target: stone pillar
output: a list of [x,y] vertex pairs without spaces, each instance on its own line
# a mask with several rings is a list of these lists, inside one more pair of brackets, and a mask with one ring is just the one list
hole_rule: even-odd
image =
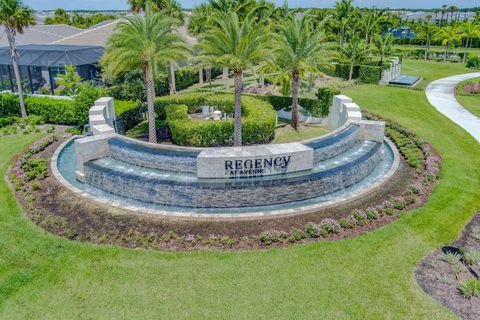
[[352,99],[346,96],[342,95],[335,95],[333,98],[333,102],[330,108],[329,114],[327,120],[327,125],[330,129],[334,130],[338,128],[344,124],[347,116],[346,111],[344,107],[344,103],[351,103]]

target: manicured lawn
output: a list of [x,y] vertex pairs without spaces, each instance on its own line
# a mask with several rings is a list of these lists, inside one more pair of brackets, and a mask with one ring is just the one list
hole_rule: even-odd
[[301,126],[297,132],[289,125],[275,129],[275,138],[274,143],[285,143],[297,141],[305,140],[317,137],[324,135],[330,131],[329,129],[323,126]]
[[480,79],[480,78],[475,78],[477,79],[473,79],[462,82],[457,86],[457,95],[456,97],[458,101],[462,104],[462,106],[474,114],[480,117],[480,94],[464,94],[462,90],[460,89],[462,88],[464,84],[468,83],[473,82],[479,83]]
[[405,60],[402,67],[402,75],[419,76],[423,78],[422,82],[418,85],[417,85],[415,89],[423,91],[426,87],[431,81],[452,75],[473,72],[476,71],[468,68],[463,64],[457,63],[434,62],[430,61],[426,62],[421,60]]
[[[0,319],[166,319],[306,319],[455,319],[454,315],[424,293],[413,280],[414,266],[427,254],[457,237],[465,224],[480,207],[480,145],[463,130],[438,113],[428,103],[422,91],[366,85],[342,91],[363,108],[393,119],[414,130],[422,137],[432,142],[443,158],[443,180],[424,207],[404,215],[397,221],[378,230],[350,240],[318,243],[264,251],[246,252],[217,252],[169,253],[99,246],[68,241],[42,232],[23,216],[4,182],[0,183]],[[4,173],[12,156],[37,137],[30,136],[0,137],[0,175]],[[444,66],[434,72],[439,77],[465,72]],[[420,69],[414,73],[428,75],[433,73],[418,65]],[[406,65],[413,71],[413,65]]]

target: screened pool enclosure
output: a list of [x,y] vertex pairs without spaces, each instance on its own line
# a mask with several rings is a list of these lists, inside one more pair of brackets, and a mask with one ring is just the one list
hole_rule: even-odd
[[[95,80],[99,72],[98,63],[104,52],[104,48],[97,46],[55,45],[33,45],[25,45],[17,46],[18,61],[21,77],[22,87],[26,93],[37,93],[42,88],[48,88],[53,95],[55,90],[58,86],[56,80],[59,74],[65,74],[65,66],[70,65],[75,66],[78,74],[84,80]],[[8,47],[2,47],[0,50],[0,91],[16,91],[16,83],[10,51]]]

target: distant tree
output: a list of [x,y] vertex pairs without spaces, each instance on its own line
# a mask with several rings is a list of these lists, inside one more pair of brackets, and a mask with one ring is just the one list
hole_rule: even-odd
[[196,36],[204,32],[210,27],[211,23],[212,16],[214,12],[212,6],[207,3],[202,3],[194,8],[193,7],[192,14],[188,22],[187,28],[189,33]]
[[438,27],[435,24],[428,21],[426,21],[420,25],[419,30],[420,31],[418,35],[419,39],[421,39],[425,41],[425,47],[424,60],[427,60],[431,45],[431,43],[438,31]]
[[353,0],[340,0],[342,1],[337,1],[335,4],[336,16],[336,20],[338,21],[339,29],[339,43],[340,47],[343,47],[343,45],[345,38],[346,31],[349,19],[351,19],[351,14],[354,10],[354,8],[352,4]]
[[155,92],[154,81],[156,69],[160,66],[166,65],[170,61],[186,52],[185,38],[176,32],[176,28],[178,24],[177,20],[162,13],[152,12],[147,5],[144,15],[136,15],[127,17],[118,23],[115,31],[108,40],[105,54],[101,62],[104,67],[106,73],[114,76],[124,72],[135,70],[143,70],[147,93],[148,120],[149,128],[149,142],[157,142],[156,133],[154,104]]
[[321,28],[314,28],[313,22],[310,14],[308,11],[299,18],[292,14],[288,16],[286,20],[279,29],[278,36],[274,44],[275,63],[281,71],[291,75],[292,111],[292,117],[291,126],[296,130],[299,124],[298,99],[299,98],[298,89],[300,77],[307,72],[315,71],[314,64],[317,56],[323,51],[324,35],[320,32]]
[[458,7],[454,5],[453,5],[449,7],[449,9],[451,16],[451,22],[455,21],[455,14],[458,10]]
[[366,60],[368,56],[371,51],[371,49],[365,41],[354,34],[350,35],[350,41],[343,46],[345,47],[340,48],[340,54],[344,60],[348,63],[350,67],[349,76],[349,82],[353,79],[354,66]]
[[65,67],[66,73],[64,74],[59,74],[56,82],[64,87],[62,91],[62,95],[72,96],[77,94],[81,83],[81,78],[76,72],[76,66],[66,65]]
[[[441,21],[440,26],[443,27],[444,21],[444,17],[447,12],[447,9],[448,5],[444,4],[443,6],[442,4],[441,17]],[[448,21],[448,17],[447,15],[447,19]]]
[[132,11],[138,13],[141,11],[145,11],[148,5],[153,12],[164,11],[168,16],[176,18],[183,22],[185,17],[183,11],[181,4],[176,0],[128,0]]
[[5,28],[5,32],[9,45],[10,53],[15,76],[19,99],[21,112],[22,117],[26,117],[27,113],[24,102],[22,83],[17,59],[16,40],[17,33],[22,34],[26,28],[36,23],[33,11],[29,7],[25,6],[21,0],[0,0],[0,24]]
[[390,55],[393,51],[393,47],[395,42],[395,39],[391,33],[386,33],[385,37],[381,35],[376,35],[375,42],[376,50],[380,56],[380,61],[383,62],[386,56]]
[[241,22],[237,12],[231,12],[227,13],[220,13],[214,17],[213,26],[207,33],[201,34],[199,44],[201,51],[200,60],[211,66],[226,67],[233,71],[235,92],[234,103],[234,146],[242,146],[242,110],[241,106],[242,78],[244,70],[267,59],[270,55],[271,50],[268,50],[266,45],[270,39],[271,35],[264,26],[256,22],[253,14],[247,16]]
[[456,27],[452,26],[448,26],[441,29],[440,30],[438,34],[438,39],[442,44],[445,48],[444,53],[444,61],[446,61],[448,57],[449,49],[452,46],[454,46],[455,42],[460,40],[461,38],[461,34],[460,30]]
[[364,30],[365,38],[365,42],[370,44],[372,39],[371,35],[375,33],[376,28],[378,25],[384,12],[383,10],[380,10],[376,8],[371,9],[373,10],[368,10],[362,17],[360,21],[360,24]]
[[465,41],[464,48],[464,53],[462,61],[462,63],[466,63],[467,55],[469,47],[471,47],[473,39],[480,37],[480,24],[474,23],[472,21],[468,20],[462,24],[461,29],[461,37],[466,40]]

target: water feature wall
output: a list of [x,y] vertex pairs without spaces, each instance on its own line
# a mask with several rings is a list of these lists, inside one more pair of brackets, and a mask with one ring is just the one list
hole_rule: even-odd
[[101,159],[89,162],[85,166],[85,179],[89,184],[101,189],[109,191],[118,195],[145,201],[166,205],[195,208],[228,208],[272,205],[313,198],[346,188],[362,180],[372,172],[377,164],[381,160],[384,151],[382,143],[372,142],[368,144],[357,146],[354,153],[345,157],[341,156],[335,157],[327,163],[317,162],[316,169],[300,174],[295,174],[238,180],[224,179],[198,179],[193,175],[170,174],[156,170],[145,168],[126,166],[107,159]]
[[[329,117],[325,121],[335,131],[325,136],[297,144],[313,153],[309,161],[313,163],[306,169],[284,172],[280,174],[230,178],[203,178],[198,175],[200,165],[208,166],[208,162],[204,163],[199,162],[199,157],[205,149],[150,144],[111,133],[101,134],[75,140],[77,160],[77,178],[85,184],[128,199],[174,207],[193,208],[233,208],[269,206],[295,202],[327,195],[347,188],[360,182],[368,177],[382,161],[388,148],[384,143],[384,123],[362,120],[360,109],[350,98],[343,96],[335,96]],[[278,154],[291,152],[285,144],[281,146],[272,144],[247,149],[257,150],[259,154],[253,154],[252,162],[269,156],[261,153],[269,149],[275,150]],[[229,152],[233,148],[221,148],[220,154],[229,156],[234,154],[251,156],[252,153],[244,153],[239,149],[235,153]]]

